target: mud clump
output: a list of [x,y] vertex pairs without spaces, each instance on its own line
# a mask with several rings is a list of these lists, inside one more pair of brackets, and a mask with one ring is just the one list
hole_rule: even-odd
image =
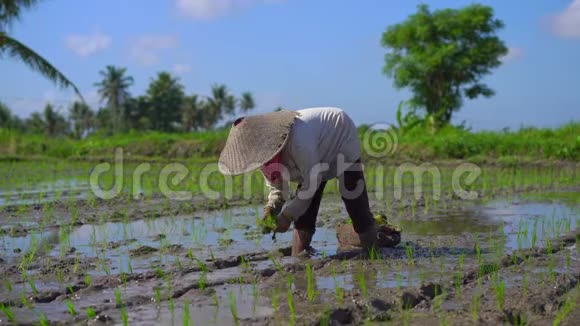
[[107,246],[105,246],[109,249],[116,249],[122,246],[126,246],[137,241],[136,239],[126,239],[128,240],[124,240],[112,242],[107,243]]
[[159,249],[148,246],[145,245],[129,251],[131,256],[135,256],[133,257],[140,256],[144,256],[157,252],[158,250]]
[[509,311],[504,311],[504,321],[510,324],[511,325],[526,325],[526,319],[524,315],[521,312],[513,310],[507,310]]
[[373,299],[371,302],[371,306],[377,310],[381,312],[384,312],[390,310],[392,307],[392,305],[388,303],[381,299]]
[[0,229],[0,236],[8,236],[17,238],[18,237],[26,237],[28,234],[28,229],[25,227],[19,224],[13,226],[7,227]]
[[441,285],[433,283],[429,283],[422,286],[421,285],[420,291],[423,296],[428,299],[431,300],[442,293]]
[[421,302],[421,298],[419,294],[411,291],[405,291],[401,296],[401,303],[403,308],[406,309],[410,309],[416,306]]
[[354,323],[354,315],[351,309],[340,308],[332,311],[329,315],[327,319],[323,317],[317,325],[346,325]]
[[166,239],[167,236],[164,234],[159,234],[155,235],[152,239],[154,241],[160,241]]
[[63,294],[62,292],[54,291],[50,291],[46,292],[43,292],[38,294],[33,297],[32,298],[33,301],[37,303],[48,303],[52,302],[58,298],[59,296]]
[[225,247],[227,247],[231,245],[235,242],[233,239],[219,239],[218,242],[219,245]]
[[177,244],[171,244],[163,249],[170,253],[177,253],[183,250],[184,249],[183,245]]

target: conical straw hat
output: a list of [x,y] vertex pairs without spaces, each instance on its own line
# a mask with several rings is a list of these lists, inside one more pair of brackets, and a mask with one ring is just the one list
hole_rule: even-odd
[[299,113],[295,111],[284,110],[252,116],[243,117],[236,120],[231,128],[224,148],[220,155],[218,166],[221,173],[225,175],[238,175],[254,171],[270,160],[283,149],[287,141],[291,129],[294,123],[296,117]]

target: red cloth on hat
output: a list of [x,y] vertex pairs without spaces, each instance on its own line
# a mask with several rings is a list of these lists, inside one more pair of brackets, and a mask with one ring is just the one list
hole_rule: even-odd
[[270,182],[275,183],[280,183],[282,180],[282,172],[281,152],[276,155],[269,161],[262,166],[261,170],[263,174]]

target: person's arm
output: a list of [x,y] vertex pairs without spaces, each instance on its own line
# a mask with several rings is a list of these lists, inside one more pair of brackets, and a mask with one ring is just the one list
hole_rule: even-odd
[[288,192],[288,183],[285,179],[280,182],[272,182],[264,176],[264,178],[266,185],[269,190],[268,199],[265,209],[265,217],[270,215],[277,216],[281,211],[284,204],[285,204]]
[[293,146],[293,158],[302,175],[302,181],[295,197],[287,202],[282,209],[281,214],[288,219],[295,221],[306,212],[312,201],[314,195],[322,182],[322,174],[328,170],[328,166],[319,163],[318,157],[313,143],[309,142],[304,144],[298,144]]

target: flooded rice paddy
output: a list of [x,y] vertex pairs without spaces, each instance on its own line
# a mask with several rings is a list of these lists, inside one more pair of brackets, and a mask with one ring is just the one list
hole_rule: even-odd
[[[300,257],[288,256],[292,233],[262,234],[255,222],[262,216],[263,200],[236,200],[226,205],[198,197],[185,201],[168,200],[156,192],[137,198],[127,196],[106,200],[92,199],[85,169],[43,167],[26,174],[24,170],[3,166],[7,174],[0,184],[0,324],[29,325],[71,324],[112,325],[324,325],[357,324],[462,325],[477,324],[574,325],[580,318],[578,304],[580,269],[580,220],[578,168],[506,172],[491,170],[471,189],[480,193],[475,200],[466,200],[446,191],[438,201],[427,194],[416,198],[412,190],[400,198],[371,193],[373,211],[385,213],[391,222],[403,228],[402,241],[398,246],[367,253],[337,245],[335,226],[348,218],[342,202],[331,189],[324,197],[312,246],[315,251]],[[43,168],[52,172],[42,177]]]

